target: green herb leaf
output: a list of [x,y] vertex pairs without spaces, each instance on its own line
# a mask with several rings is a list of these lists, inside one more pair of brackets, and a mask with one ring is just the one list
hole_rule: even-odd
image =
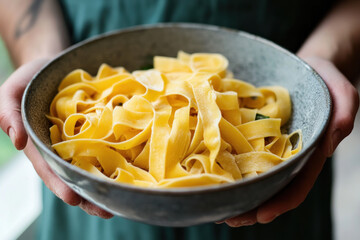
[[255,120],[267,119],[271,117],[264,115],[257,113],[256,114]]

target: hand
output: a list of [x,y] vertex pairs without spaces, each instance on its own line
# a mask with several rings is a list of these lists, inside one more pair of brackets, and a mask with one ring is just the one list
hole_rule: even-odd
[[20,112],[21,110],[20,104],[23,93],[28,83],[32,77],[48,60],[46,59],[39,59],[30,62],[17,69],[0,88],[0,126],[10,137],[13,143],[18,150],[23,150],[32,163],[37,173],[51,191],[66,203],[73,206],[79,206],[90,215],[95,215],[104,218],[112,218],[111,214],[90,203],[78,195],[73,191],[53,172],[37,150],[28,136],[24,128]]
[[324,59],[313,57],[303,59],[317,71],[326,83],[331,95],[333,104],[332,113],[328,128],[314,153],[299,174],[279,193],[256,209],[241,215],[225,220],[228,225],[232,227],[237,227],[251,225],[257,223],[268,223],[272,221],[278,216],[299,206],[305,199],[315,182],[321,171],[327,157],[331,156],[338,145],[352,130],[357,110],[359,106],[359,96],[357,91],[340,71],[336,68],[334,64]]

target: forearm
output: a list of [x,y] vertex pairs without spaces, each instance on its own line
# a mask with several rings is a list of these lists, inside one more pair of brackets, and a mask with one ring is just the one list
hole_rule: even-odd
[[69,45],[69,38],[60,7],[56,0],[15,0],[11,1],[5,0],[0,0],[0,33],[9,51],[11,57],[15,65],[19,66],[25,63],[38,58],[48,58],[53,56]]
[[359,74],[360,54],[360,1],[356,0],[344,0],[337,5],[314,31],[304,44],[298,53],[300,57],[318,57],[329,60],[335,64],[342,72],[345,75],[352,80]]

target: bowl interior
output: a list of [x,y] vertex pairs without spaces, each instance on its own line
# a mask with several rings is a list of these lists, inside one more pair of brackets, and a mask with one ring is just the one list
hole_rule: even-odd
[[227,57],[230,63],[229,68],[234,74],[236,78],[249,82],[257,86],[280,85],[288,89],[291,95],[293,110],[292,116],[286,127],[288,131],[301,129],[303,134],[303,151],[307,151],[319,137],[327,123],[330,110],[330,98],[326,86],[319,76],[309,67],[300,60],[290,53],[263,39],[244,33],[211,26],[184,24],[164,24],[155,26],[140,27],[105,35],[76,45],[65,51],[46,66],[35,76],[26,91],[23,101],[23,115],[25,120],[33,133],[32,137],[37,139],[44,143],[42,147],[52,151],[49,130],[50,124],[45,116],[49,111],[50,104],[57,91],[57,87],[64,76],[73,70],[79,68],[84,69],[94,76],[102,63],[106,63],[112,66],[122,66],[129,70],[134,70],[148,64],[154,55],[175,56],[179,50],[191,53],[198,52],[207,52],[220,53]]

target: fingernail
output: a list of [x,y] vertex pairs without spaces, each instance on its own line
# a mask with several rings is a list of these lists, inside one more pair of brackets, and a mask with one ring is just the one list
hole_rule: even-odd
[[243,220],[245,221],[240,221],[240,225],[243,226],[248,226],[253,225],[256,223],[250,220]]
[[255,222],[251,220],[238,220],[232,219],[234,220],[227,221],[228,225],[232,227],[236,227],[247,226],[253,225],[257,222]]
[[8,133],[11,140],[13,144],[14,145],[15,145],[16,135],[14,129],[11,127],[10,126]]
[[265,223],[269,223],[276,219],[280,214],[276,213],[278,214],[273,214],[265,216],[263,215],[259,217],[261,218],[258,218],[258,220],[259,222],[264,224]]
[[332,135],[330,153],[329,152],[328,156],[332,155],[338,145],[341,140],[341,132],[338,128]]

